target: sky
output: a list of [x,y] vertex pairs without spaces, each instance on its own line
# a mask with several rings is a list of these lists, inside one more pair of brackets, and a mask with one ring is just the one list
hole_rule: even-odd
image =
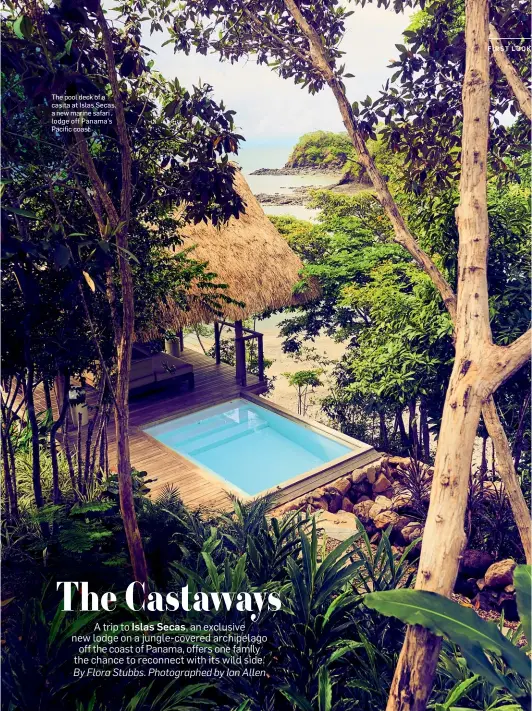
[[[242,61],[234,65],[220,62],[216,55],[204,56],[193,53],[188,56],[182,53],[174,54],[172,45],[160,46],[168,37],[160,33],[143,38],[146,45],[155,51],[153,57],[157,69],[170,79],[177,77],[182,85],[189,86],[201,80],[212,85],[216,100],[223,99],[226,106],[236,111],[235,121],[239,131],[247,140],[241,156],[252,149],[291,148],[302,134],[316,130],[344,131],[336,103],[330,91],[326,88],[313,97],[287,79],[282,79],[266,66],[255,64],[253,60]],[[355,78],[345,80],[350,100],[363,100],[368,94],[375,99],[380,88],[393,71],[386,67],[398,53],[395,44],[402,43],[402,31],[409,25],[409,14],[400,14],[369,4],[362,8],[358,6],[347,20],[347,30],[341,47],[345,54],[346,71],[354,74]]]

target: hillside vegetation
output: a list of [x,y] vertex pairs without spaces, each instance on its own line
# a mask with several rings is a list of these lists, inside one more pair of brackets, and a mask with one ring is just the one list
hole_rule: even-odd
[[[342,173],[341,184],[348,183],[359,183],[365,186],[371,184],[362,167],[356,160],[353,148],[346,132],[337,133],[321,130],[302,135],[294,147],[284,168],[313,168],[325,171],[332,170]],[[380,169],[388,176],[393,158],[384,146],[379,136],[377,140],[368,140],[367,144]]]
[[293,149],[285,167],[293,168],[304,167],[321,167],[325,169],[343,169],[348,161],[349,156],[353,156],[353,148],[346,133],[336,133],[325,131],[316,131],[303,135]]

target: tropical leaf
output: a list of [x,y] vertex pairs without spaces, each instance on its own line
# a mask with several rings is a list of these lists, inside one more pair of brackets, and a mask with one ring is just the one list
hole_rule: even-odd
[[330,679],[329,671],[327,667],[322,667],[319,672],[318,679],[318,707],[319,711],[331,711],[332,705],[332,685]]
[[517,604],[520,617],[523,626],[523,630],[530,647],[532,644],[532,622],[531,618],[532,600],[532,567],[528,565],[518,565],[514,571],[514,585],[516,589]]
[[301,711],[313,711],[312,704],[309,702],[297,692],[291,689],[281,689],[281,693],[298,709]]
[[466,679],[459,682],[450,690],[444,702],[435,704],[434,711],[457,711],[456,702],[460,701],[466,694],[477,686],[483,682],[479,675],[474,675]]
[[525,654],[506,639],[495,625],[480,618],[474,610],[462,606],[438,594],[426,591],[408,590],[394,590],[384,592],[367,594],[364,599],[365,605],[388,616],[395,616],[407,624],[420,625],[427,628],[437,635],[447,637],[459,645],[471,670],[487,679],[493,686],[507,688],[513,693],[517,693],[510,681],[499,673],[486,655],[486,652],[495,653],[504,659],[508,666],[525,678],[530,678],[530,661]]

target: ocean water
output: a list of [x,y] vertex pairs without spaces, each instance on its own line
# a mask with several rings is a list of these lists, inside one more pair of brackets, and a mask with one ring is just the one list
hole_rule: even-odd
[[[280,145],[244,146],[235,161],[241,165],[245,177],[255,195],[262,193],[269,194],[290,194],[294,188],[306,186],[326,187],[332,184],[337,178],[334,174],[328,173],[313,175],[252,175],[253,171],[262,168],[281,168],[288,160],[292,147],[298,139],[294,139],[293,145]],[[288,215],[307,220],[315,221],[319,211],[314,209],[299,205],[273,205],[268,204],[262,206],[266,214],[277,215]]]
[[183,456],[233,485],[245,494],[253,495],[276,486],[289,479],[349,453],[351,449],[335,440],[269,410],[242,399],[237,399],[144,430],[150,435]]

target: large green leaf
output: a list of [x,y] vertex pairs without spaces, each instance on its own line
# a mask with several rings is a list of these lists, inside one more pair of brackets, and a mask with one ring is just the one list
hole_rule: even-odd
[[455,711],[457,707],[454,705],[459,701],[470,691],[483,682],[478,675],[473,675],[473,676],[457,683],[449,692],[444,702],[435,704],[434,711]]
[[529,644],[532,645],[532,622],[531,618],[532,600],[532,567],[528,565],[518,565],[514,571],[514,585],[516,589],[517,604],[520,618],[523,626],[523,630]]
[[12,206],[5,206],[4,204],[3,209],[9,212],[25,217],[33,219],[38,219],[37,215],[32,211]]
[[313,711],[312,704],[308,701],[296,691],[292,689],[280,689],[281,693],[300,711]]
[[332,705],[332,686],[329,673],[328,668],[325,666],[320,669],[318,677],[318,707],[319,711],[331,711]]
[[31,20],[28,16],[22,15],[16,19],[13,26],[13,30],[16,35],[19,39],[30,39],[33,31],[33,24]]
[[364,598],[365,605],[386,615],[396,617],[408,624],[419,625],[427,628],[437,635],[447,637],[459,645],[471,670],[487,679],[492,685],[510,688],[509,680],[504,678],[494,667],[486,656],[486,651],[500,655],[511,668],[525,678],[530,678],[530,661],[525,654],[504,637],[495,624],[483,620],[470,608],[464,607],[442,596],[432,592],[411,590],[394,590],[385,592],[367,594]]

